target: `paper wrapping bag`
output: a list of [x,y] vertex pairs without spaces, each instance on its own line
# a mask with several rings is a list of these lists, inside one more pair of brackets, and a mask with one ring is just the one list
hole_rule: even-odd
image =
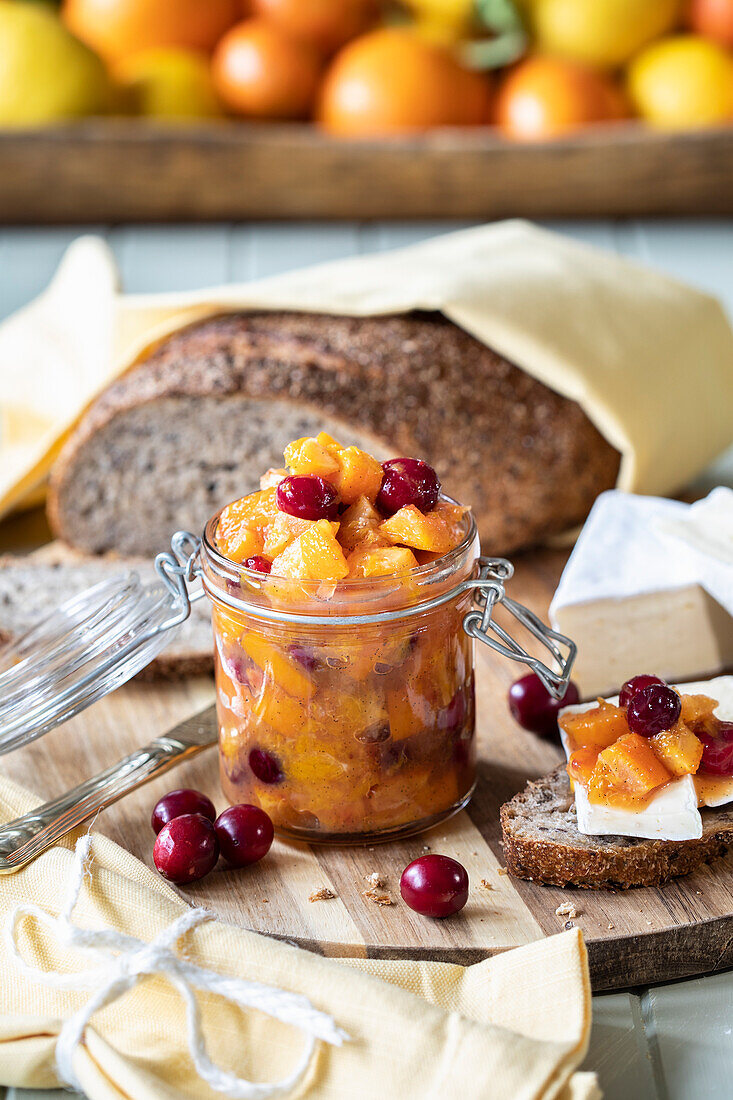
[[[323,1100],[433,1100],[598,1100],[600,1095],[594,1074],[576,1072],[588,1048],[591,1002],[586,955],[579,930],[570,930],[466,968],[445,963],[326,959],[270,938],[214,921],[189,932],[178,945],[178,953],[189,962],[216,972],[304,994],[317,1009],[329,1013],[350,1038],[340,1048],[322,1044],[307,1080],[294,1096]],[[214,1100],[219,1095],[197,1077],[189,1054],[184,1006],[179,992],[161,976],[151,975],[93,1016],[73,1057],[74,1073],[90,1100]],[[60,910],[73,862],[74,837],[68,837],[22,870],[3,878],[0,893],[0,1063],[0,1085],[46,1088],[58,1084],[54,1068],[55,1043],[63,1022],[86,1002],[92,992],[60,991],[24,975],[12,957],[7,933],[8,916],[16,906],[32,902],[54,917]],[[148,942],[188,909],[173,889],[131,855],[100,834],[92,834],[93,862],[73,914],[74,924],[87,929],[114,929]],[[213,1061],[255,1081],[272,1082],[290,1073],[304,1046],[302,1033],[256,1010],[241,1010],[218,995],[198,994],[205,1037]],[[70,975],[90,966],[96,955],[67,946],[30,916],[18,921],[16,941],[24,962],[45,971]],[[37,801],[30,793],[0,777],[0,821],[28,811]]]
[[[510,221],[452,233],[393,252],[359,256],[244,284],[186,294],[113,297],[114,274],[102,244],[87,240],[76,244],[47,295],[0,328],[0,401],[4,425],[0,450],[0,514],[23,502],[43,481],[65,435],[93,396],[162,338],[185,324],[222,311],[244,309],[294,310],[359,315],[386,314],[414,309],[437,310],[553,389],[578,402],[605,437],[622,455],[618,488],[661,496],[676,491],[698,473],[733,440],[733,333],[717,300],[639,265],[520,221]],[[60,372],[65,380],[60,400],[53,400]],[[38,355],[44,339],[48,341],[49,356]]]

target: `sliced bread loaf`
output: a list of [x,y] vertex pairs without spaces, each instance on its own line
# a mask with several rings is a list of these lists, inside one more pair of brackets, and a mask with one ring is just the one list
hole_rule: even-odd
[[438,314],[353,318],[287,313],[253,313],[219,316],[187,327],[168,338],[97,398],[67,442],[52,473],[48,514],[57,535],[89,553],[151,554],[166,548],[172,531],[182,527],[199,533],[209,516],[226,503],[256,488],[261,471],[282,464],[282,449],[291,439],[325,430],[344,442],[363,446],[382,459],[402,455],[420,456],[436,467],[446,492],[473,507],[485,553],[502,553],[535,543],[582,521],[598,493],[615,485],[620,458],[576,403],[557,394]]
[[[123,577],[133,570],[146,580],[155,578],[151,562],[144,559],[117,560],[108,558],[89,559],[51,546],[27,557],[0,557],[0,644],[12,642],[34,626],[67,599],[89,587],[116,576]],[[202,600],[193,605],[191,617],[173,635],[170,644],[138,676],[142,679],[177,679],[213,671],[213,643],[208,600]]]
[[574,799],[565,767],[561,766],[546,777],[531,783],[501,808],[501,822],[506,866],[512,875],[547,885],[624,889],[635,886],[661,886],[672,878],[687,874],[724,853],[733,843],[733,806],[702,810],[703,834],[701,839],[678,842],[629,838],[621,836],[589,836],[578,833]]

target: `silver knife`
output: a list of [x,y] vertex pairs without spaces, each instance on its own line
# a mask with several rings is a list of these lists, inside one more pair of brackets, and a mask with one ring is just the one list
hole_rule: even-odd
[[55,799],[40,806],[23,816],[0,827],[0,874],[8,874],[20,869],[80,824],[133,790],[216,743],[218,736],[216,708],[212,705],[123,759],[114,765]]

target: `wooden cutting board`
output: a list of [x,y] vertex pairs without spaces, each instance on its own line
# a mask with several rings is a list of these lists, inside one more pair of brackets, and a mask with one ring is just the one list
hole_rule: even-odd
[[[733,856],[722,860],[662,889],[638,889],[625,892],[564,890],[514,880],[504,872],[497,810],[527,781],[551,769],[561,757],[559,748],[519,729],[508,714],[504,697],[518,668],[481,648],[477,654],[479,779],[474,799],[466,811],[428,833],[402,842],[348,849],[278,842],[264,862],[243,872],[219,869],[181,893],[191,902],[211,908],[225,920],[294,942],[327,955],[428,958],[466,964],[563,929],[569,920],[555,911],[566,902],[574,906],[588,946],[594,989],[622,988],[723,969],[733,964]],[[48,799],[105,767],[124,754],[208,705],[213,700],[213,683],[205,678],[182,684],[128,685],[60,729],[2,759],[2,773]],[[214,749],[127,797],[100,817],[95,826],[150,865],[154,835],[148,823],[152,807],[159,796],[176,786],[197,786],[211,795],[220,810],[225,804],[218,785],[217,755]],[[467,867],[472,885],[468,904],[460,914],[443,922],[421,918],[406,907],[399,897],[399,877],[406,864],[428,849],[458,858]],[[545,552],[520,559],[510,593],[544,616],[566,557],[562,552]],[[395,903],[382,908],[363,895],[369,875],[377,871]],[[310,902],[309,896],[325,886],[337,896],[331,900]]]

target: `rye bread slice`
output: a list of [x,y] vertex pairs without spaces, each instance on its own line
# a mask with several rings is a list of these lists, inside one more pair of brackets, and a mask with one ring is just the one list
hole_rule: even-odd
[[[146,559],[89,558],[52,543],[33,554],[25,556],[5,556],[0,559],[0,644],[12,642],[34,626],[65,600],[91,586],[116,576],[122,577],[135,570],[144,580],[155,578],[152,563]],[[169,644],[136,678],[145,680],[175,680],[210,672],[213,668],[213,643],[208,600],[193,604],[191,617],[178,630]]]
[[83,552],[151,555],[167,548],[171,533],[181,527],[199,534],[208,518],[227,503],[257,488],[262,471],[282,465],[282,450],[289,440],[326,430],[345,444],[357,444],[382,459],[402,455],[421,457],[434,465],[447,493],[473,508],[483,546],[492,553],[502,553],[543,541],[583,521],[598,493],[615,485],[621,457],[592,424],[579,404],[559,395],[437,313],[358,318],[274,312],[224,315],[198,322],[165,339],[96,399],[66,442],[52,472],[48,509],[53,532]]
[[688,874],[726,852],[733,843],[733,806],[702,810],[703,834],[700,840],[674,841],[639,839],[620,836],[588,836],[578,832],[574,800],[566,770],[564,764],[538,781],[528,783],[524,790],[503,805],[500,812],[506,867],[512,875],[546,885],[623,889],[636,886],[661,886],[673,878]]

